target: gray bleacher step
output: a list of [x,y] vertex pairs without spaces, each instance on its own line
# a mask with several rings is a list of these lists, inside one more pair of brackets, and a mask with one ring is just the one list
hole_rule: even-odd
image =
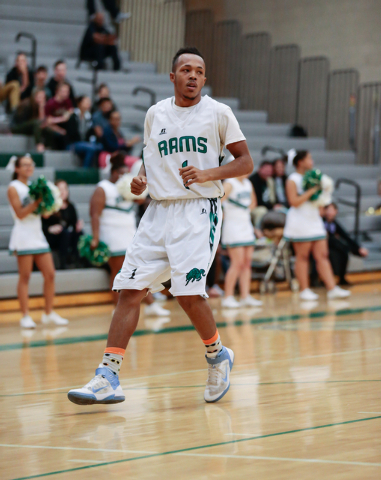
[[266,123],[267,121],[267,112],[263,111],[248,111],[243,110],[235,112],[235,115],[239,123],[250,122],[262,123]]
[[[104,269],[90,269],[62,270],[56,272],[56,293],[61,294],[82,292],[105,291],[109,289],[109,275]],[[16,298],[16,293],[18,278],[18,273],[10,273],[8,274],[0,275],[0,298]],[[29,292],[31,296],[42,295],[43,287],[43,279],[40,272],[32,272],[29,286]]]
[[10,236],[12,227],[4,227],[0,226],[0,249],[8,249]]
[[[360,202],[360,211],[363,215],[370,207],[374,207],[381,203],[380,197],[375,195],[371,195],[369,196],[362,196]],[[340,214],[349,213],[353,213],[355,210],[351,207],[343,204],[339,202],[338,204],[339,208]],[[355,199],[353,195],[351,196],[342,196],[334,192],[333,197],[334,202],[338,198],[348,201],[354,202]]]
[[[381,217],[372,217],[361,215],[360,218],[360,230],[370,233],[374,231],[379,231],[381,228]],[[354,214],[349,214],[347,215],[340,215],[338,218],[339,223],[349,232],[354,232]]]
[[45,167],[48,167],[63,170],[61,169],[71,168],[69,169],[75,168],[79,166],[78,162],[74,154],[70,151],[52,151],[46,150],[44,154],[44,163]]
[[[76,56],[78,49],[78,45],[71,43],[67,43],[61,42],[60,44],[48,43],[39,43],[38,46],[39,52],[42,54],[53,56],[57,59],[61,58],[65,58],[67,56]],[[17,52],[21,50],[29,50],[30,46],[30,43],[23,43],[21,40],[20,43],[13,43],[14,39],[13,37],[11,40],[12,43],[4,43],[0,52],[0,57],[4,62],[9,56],[13,56],[14,59]],[[12,67],[13,62],[11,62]]]
[[41,22],[52,22],[70,24],[78,24],[85,25],[87,21],[87,14],[83,6],[79,2],[76,7],[74,5],[69,8],[60,8],[60,2],[52,8],[51,3],[50,7],[46,6],[27,5],[21,6],[21,7],[10,2],[6,4],[0,4],[0,18],[4,19],[25,20],[31,21],[35,20]]
[[[350,179],[355,181],[359,179],[364,180],[368,180],[377,181],[381,174],[381,166],[352,165],[348,165],[344,168],[340,165],[341,166],[333,165],[326,165],[320,170],[324,173],[330,176],[335,179],[340,178],[345,178]],[[365,194],[367,192],[362,192]]]
[[8,250],[0,250],[0,274],[17,272],[18,271],[17,262],[17,257],[13,255],[10,255]]
[[23,135],[8,135],[0,134],[0,151],[5,152],[26,152],[30,150],[34,149],[34,138]]
[[250,150],[261,150],[265,146],[270,146],[283,149],[287,151],[293,148],[300,150],[325,150],[325,140],[322,138],[305,138],[273,137],[264,137],[258,138],[252,137],[254,138],[247,138],[247,142]]
[[[369,196],[377,195],[377,188],[378,178],[371,179],[367,178],[360,178],[355,179],[356,183],[360,186],[362,195]],[[341,184],[339,188],[336,192],[338,196],[350,196],[354,197],[355,190],[354,187],[346,184]],[[342,176],[348,178],[345,174],[345,172],[342,172]]]
[[267,137],[272,136],[285,137],[289,137],[290,125],[286,124],[254,124],[246,122],[247,123],[240,123],[240,126],[243,133],[247,138],[252,137]]
[[[49,180],[53,182],[54,182],[55,178],[55,173],[53,168],[50,168],[44,167],[42,168],[35,168],[34,175],[33,173],[32,179],[36,178],[41,175],[43,175]],[[0,170],[0,185],[7,185],[9,184],[11,180],[12,174],[10,171],[6,170],[2,167]]]
[[214,97],[215,100],[219,102],[229,106],[233,111],[238,110],[240,105],[240,102],[238,98],[230,97]]
[[11,33],[14,38],[19,31],[25,31],[34,34],[38,40],[40,35],[45,35],[43,36],[51,35],[52,40],[64,42],[69,40],[77,43],[77,48],[85,30],[85,25],[79,25],[60,23],[34,21],[22,20],[5,19],[1,17],[0,20],[0,30],[4,35]]
[[354,165],[356,160],[355,153],[350,151],[318,151],[312,150],[311,154],[314,160],[316,167],[322,166],[326,164],[339,165]]

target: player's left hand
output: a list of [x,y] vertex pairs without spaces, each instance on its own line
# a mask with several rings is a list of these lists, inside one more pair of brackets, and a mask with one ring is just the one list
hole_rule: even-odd
[[209,175],[206,170],[200,170],[193,166],[187,166],[179,169],[179,173],[183,180],[184,185],[187,187],[195,183],[204,183],[210,180]]

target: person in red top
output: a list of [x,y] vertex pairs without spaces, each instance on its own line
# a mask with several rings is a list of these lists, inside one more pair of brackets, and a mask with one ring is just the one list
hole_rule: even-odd
[[45,110],[47,125],[56,132],[57,136],[56,138],[57,142],[56,149],[64,149],[69,142],[70,144],[70,136],[71,124],[70,120],[74,110],[72,102],[70,98],[70,85],[64,82],[57,85],[55,96],[46,103]]

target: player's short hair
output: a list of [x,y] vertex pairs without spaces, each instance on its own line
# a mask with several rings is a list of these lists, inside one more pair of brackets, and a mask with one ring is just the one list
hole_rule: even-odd
[[192,54],[196,55],[200,57],[204,60],[204,57],[196,47],[183,47],[178,50],[173,58],[172,63],[172,72],[175,72],[177,62],[180,56],[184,54]]

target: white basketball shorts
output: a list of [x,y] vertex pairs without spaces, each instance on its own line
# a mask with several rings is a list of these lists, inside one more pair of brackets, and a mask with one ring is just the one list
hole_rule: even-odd
[[153,293],[160,291],[164,288],[162,284],[171,278],[171,285],[170,293],[175,296],[201,295],[206,297],[206,277],[216,252],[220,238],[222,216],[220,199],[198,198],[200,199],[157,201],[153,200],[150,204],[142,219],[132,242],[127,248],[126,255],[122,268],[114,280],[113,290],[118,291],[125,289],[131,289],[142,290],[147,288]]

